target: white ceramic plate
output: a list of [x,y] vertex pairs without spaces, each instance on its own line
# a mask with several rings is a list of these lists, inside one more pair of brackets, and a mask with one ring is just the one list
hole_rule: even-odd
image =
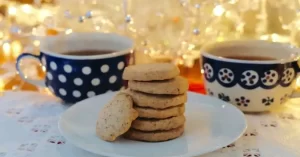
[[176,139],[164,142],[154,143],[143,142],[128,140],[121,138],[114,142],[106,142],[98,138],[95,133],[95,129],[98,113],[105,103],[106,104],[116,93],[109,93],[93,97],[79,102],[71,107],[61,115],[59,122],[59,129],[65,138],[76,146],[96,154],[114,157],[188,157],[201,155],[216,150],[232,143],[238,139],[242,135],[246,128],[246,121],[242,112],[232,105],[212,97],[188,92],[188,101],[186,105],[186,121],[185,130],[184,135]]

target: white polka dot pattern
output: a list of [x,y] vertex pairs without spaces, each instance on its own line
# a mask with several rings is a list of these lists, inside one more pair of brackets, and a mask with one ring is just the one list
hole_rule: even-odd
[[101,68],[101,72],[103,73],[107,73],[109,70],[109,66],[105,64],[106,65],[102,65]]
[[81,94],[79,91],[75,90],[74,90],[72,94],[73,94],[74,97],[78,98],[82,95]]
[[75,103],[84,99],[95,96],[99,94],[103,94],[109,91],[116,91],[123,86],[122,73],[127,64],[128,59],[128,55],[115,57],[116,58],[111,58],[89,61],[91,60],[77,59],[75,60],[63,58],[59,58],[51,56],[47,56],[47,54],[42,54],[41,59],[42,65],[47,64],[46,68],[46,79],[45,83],[48,87],[48,90],[67,103]]
[[71,73],[72,71],[72,67],[69,65],[64,65],[64,71],[67,73]]
[[95,92],[91,91],[90,90],[87,94],[88,97],[92,97],[96,95]]
[[117,78],[114,74],[113,77],[112,75],[109,79],[109,82],[112,84],[116,82]]
[[100,79],[96,78],[94,78],[93,80],[92,78],[91,84],[94,86],[98,86],[100,83]]
[[59,81],[63,83],[65,83],[67,80],[65,76],[61,74],[58,76]]
[[66,90],[62,88],[61,89],[60,87],[59,92],[62,96],[66,96],[67,94]]
[[78,78],[75,78],[74,80],[74,84],[78,86],[81,86],[83,83],[82,79]]
[[47,72],[47,77],[49,80],[53,80],[53,75],[49,72]]
[[89,75],[91,72],[91,68],[87,66],[83,68],[82,69],[82,73],[86,75]]
[[123,61],[122,61],[118,63],[118,69],[121,70],[123,69],[125,65]]
[[42,58],[42,65],[46,67],[46,60],[44,56]]
[[57,66],[55,62],[51,61],[50,64],[50,68],[53,70],[57,70]]

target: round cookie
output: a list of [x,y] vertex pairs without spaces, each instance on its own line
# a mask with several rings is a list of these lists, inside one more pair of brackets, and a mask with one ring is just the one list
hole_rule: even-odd
[[128,131],[131,125],[132,121],[136,119],[138,117],[138,113],[137,111],[133,109],[133,102],[130,96],[126,94],[122,93],[120,93],[115,96],[111,102],[104,106],[99,113],[98,119],[96,125],[96,135],[100,138],[106,141],[113,141],[119,136],[123,134],[127,131]]
[[135,105],[143,107],[148,107],[156,109],[164,109],[170,107],[177,106],[183,104],[187,101],[187,95],[186,93],[179,95],[158,95],[150,94],[139,92],[132,90],[131,91],[130,89],[126,91],[132,98]]
[[177,138],[181,136],[183,134],[184,130],[184,126],[180,126],[180,127],[171,130],[165,131],[159,131],[149,132],[139,131],[134,129],[130,129],[129,131],[124,134],[124,137],[129,139],[142,141],[153,142],[158,142],[165,141]]
[[144,131],[154,131],[161,130],[161,131],[165,130],[169,130],[180,127],[180,126],[184,125],[185,121],[185,119],[184,115],[180,115],[180,116],[168,118],[166,119],[143,119],[139,118],[133,121],[131,127],[137,130]]
[[187,79],[184,78],[180,76],[178,76],[172,79],[160,81],[152,81],[148,82],[142,81],[132,81],[134,80],[128,81],[128,87],[134,90],[146,93],[153,94],[171,94],[175,95],[182,94],[188,90],[189,85]]
[[179,75],[180,72],[178,67],[175,65],[171,63],[152,63],[148,64],[142,64],[134,65],[126,67],[123,73],[123,79],[126,80],[146,81],[160,80],[164,80],[171,79]]
[[162,119],[171,117],[176,116],[182,115],[185,111],[185,105],[178,105],[180,106],[176,106],[164,109],[156,109],[144,107],[134,106],[134,108],[138,113],[139,117],[144,118],[153,118]]

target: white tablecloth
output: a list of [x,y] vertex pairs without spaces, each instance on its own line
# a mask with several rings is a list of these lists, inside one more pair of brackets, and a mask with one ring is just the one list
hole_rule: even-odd
[[[61,113],[69,107],[62,104],[54,97],[31,92],[5,92],[0,97],[0,157],[99,157],[98,155],[92,154],[81,149],[75,147],[60,135],[57,125],[58,120]],[[300,157],[300,99],[293,99],[288,102],[283,109],[269,113],[252,115],[246,115],[248,122],[248,128],[245,134],[236,142],[215,152],[210,153],[200,157]]]

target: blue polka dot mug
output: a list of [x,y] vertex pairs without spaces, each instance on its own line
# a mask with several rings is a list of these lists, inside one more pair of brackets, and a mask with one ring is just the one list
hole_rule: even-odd
[[[299,49],[284,44],[267,42],[267,41],[247,41],[240,40],[242,41],[231,41],[209,44],[203,47],[201,54],[201,62],[206,91],[210,95],[231,103],[240,109],[245,112],[261,112],[270,110],[270,109],[279,107],[285,103],[289,98],[295,94],[294,90],[297,74],[300,72],[298,64],[299,54]],[[248,59],[252,57],[257,59]]]
[[[47,37],[41,41],[41,51],[39,55],[37,55],[26,53],[21,54],[17,59],[16,67],[22,79],[32,84],[45,87],[48,87],[51,92],[64,101],[68,103],[74,103],[92,96],[105,93],[108,91],[117,91],[124,85],[124,81],[122,79],[122,74],[124,69],[129,63],[132,58],[133,45],[133,41],[127,37],[109,33],[73,33],[69,35],[60,35],[52,37]],[[22,60],[28,58],[33,58],[39,60],[46,70],[46,76],[44,80],[34,80],[27,78],[20,68],[21,59]],[[113,53],[93,55],[66,55],[67,52],[83,52],[89,50],[109,51]]]

